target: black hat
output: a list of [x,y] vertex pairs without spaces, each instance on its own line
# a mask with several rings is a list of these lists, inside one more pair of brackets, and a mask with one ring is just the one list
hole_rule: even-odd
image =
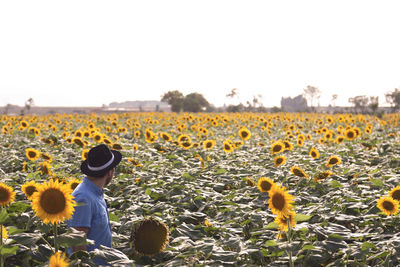
[[95,147],[91,148],[89,152],[88,151],[88,156],[86,160],[82,162],[81,167],[81,171],[82,173],[92,177],[101,177],[105,175],[108,171],[112,169],[120,163],[122,156],[120,152],[115,150],[110,150],[104,143]]

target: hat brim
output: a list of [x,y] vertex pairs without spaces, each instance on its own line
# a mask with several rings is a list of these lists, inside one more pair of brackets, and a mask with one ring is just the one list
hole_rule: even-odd
[[113,154],[114,155],[114,159],[112,163],[106,168],[102,170],[98,171],[93,171],[88,168],[88,165],[87,160],[83,161],[81,164],[81,172],[86,175],[92,177],[100,177],[104,176],[107,172],[117,166],[120,162],[122,158],[122,154],[118,151],[114,150],[110,150]]

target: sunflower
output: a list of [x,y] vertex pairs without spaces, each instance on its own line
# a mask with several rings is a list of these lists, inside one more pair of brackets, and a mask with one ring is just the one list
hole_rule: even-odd
[[160,137],[164,139],[166,141],[171,141],[172,139],[172,138],[168,133],[164,132],[162,132],[161,134],[160,132]]
[[400,201],[400,186],[398,186],[394,188],[390,191],[389,191],[388,195],[394,199],[395,200]]
[[292,205],[294,197],[287,192],[285,188],[285,187],[278,186],[274,186],[269,192],[269,197],[268,204],[269,202],[269,207],[274,214],[279,215],[288,216],[292,208]]
[[43,153],[42,152],[41,157],[48,162],[52,162],[53,159],[51,155],[47,153]]
[[303,146],[304,142],[304,140],[302,139],[298,139],[297,142],[298,147],[299,146]]
[[24,129],[28,127],[29,125],[29,123],[24,120],[20,121],[20,126]]
[[11,187],[5,184],[0,182],[0,206],[3,207],[7,206],[12,202],[14,201],[16,193],[15,193]]
[[103,140],[103,135],[100,133],[96,133],[93,135],[93,139],[98,143],[102,142]]
[[385,197],[381,197],[378,201],[377,207],[386,215],[395,215],[398,213],[399,209],[399,201],[396,200],[389,196],[383,196]]
[[49,263],[49,267],[68,267],[69,265],[69,261],[65,256],[65,254],[62,254],[61,251],[58,251],[50,257]]
[[295,218],[296,213],[292,210],[290,210],[287,216],[281,214],[276,217],[274,221],[278,226],[280,231],[288,231],[288,224],[290,224],[290,227],[293,228],[296,226],[296,222],[294,218]]
[[206,140],[205,142],[204,140],[203,147],[204,149],[208,149],[209,150],[213,148],[216,143],[216,141],[214,140]]
[[247,140],[251,137],[251,133],[246,127],[242,127],[239,131],[239,133],[238,131],[240,137],[242,138],[240,139]]
[[138,150],[138,145],[136,144],[135,143],[132,147],[133,150]]
[[336,143],[339,144],[343,143],[343,142],[345,138],[344,136],[340,135],[336,137]]
[[137,129],[134,133],[134,136],[137,138],[139,138],[141,134],[142,133],[138,130]]
[[89,149],[83,149],[81,153],[82,160],[85,161],[88,157]]
[[33,194],[33,193],[37,191],[37,187],[38,185],[37,183],[33,181],[28,181],[30,182],[26,182],[23,186],[22,184],[21,189],[29,201],[30,199],[31,201]]
[[280,156],[278,156],[274,158],[274,166],[277,167],[282,166],[286,161],[286,157],[282,155]]
[[328,167],[332,167],[333,165],[337,165],[341,163],[341,161],[340,157],[336,156],[331,156],[328,160],[327,164],[325,165]]
[[78,179],[74,178],[72,178],[68,183],[68,184],[72,190],[76,190],[75,189],[82,181]]
[[314,183],[315,182],[317,182],[323,179],[325,179],[332,175],[334,173],[330,171],[324,171],[319,173],[313,178]]
[[183,141],[185,142],[181,142],[180,141],[179,146],[185,149],[187,149],[191,148],[193,144],[189,141]]
[[0,225],[1,228],[2,226],[2,238],[3,240],[8,238],[8,232],[6,227],[2,225]]
[[50,175],[51,173],[51,165],[49,164],[50,163],[46,161],[41,163],[40,162],[39,167],[40,171],[42,175]]
[[116,143],[112,145],[112,149],[118,150],[122,150],[123,148],[121,144]]
[[137,253],[140,254],[150,256],[158,253],[164,250],[169,241],[169,231],[168,226],[161,222],[151,219],[144,219],[135,229],[132,236],[133,236],[132,246]]
[[283,149],[290,151],[293,149],[293,145],[288,141],[287,140],[283,141],[283,142],[285,146],[285,148]]
[[71,218],[74,211],[74,207],[76,204],[71,193],[72,193],[72,189],[68,185],[64,185],[55,180],[55,182],[51,179],[48,184],[45,180],[44,185],[39,185],[37,189],[38,191],[33,194],[32,199],[32,208],[37,216],[42,219],[44,223],[58,223],[62,222]]
[[35,161],[40,158],[41,154],[41,152],[33,148],[27,148],[26,151],[26,156],[29,160],[34,161]]
[[227,153],[231,153],[233,151],[233,147],[231,143],[231,141],[230,143],[227,139],[225,142],[224,140],[223,146],[223,150]]
[[191,142],[191,138],[187,135],[185,134],[183,134],[179,136],[178,139],[177,139],[179,143],[186,142]]
[[72,141],[71,139],[72,143],[73,143],[81,147],[84,147],[85,145],[81,138],[79,137],[74,137],[73,139],[72,137]]
[[274,143],[273,143],[270,150],[271,154],[276,154],[281,152],[285,149],[285,145],[282,141],[278,141]]
[[352,129],[347,129],[344,134],[347,139],[349,140],[353,140],[357,137],[357,133]]
[[308,176],[301,168],[297,166],[293,166],[290,171],[291,171],[291,173],[299,177],[301,177],[308,178]]
[[246,177],[246,184],[249,186],[255,186],[255,182],[251,179],[248,177]]
[[262,192],[268,192],[276,185],[272,180],[265,177],[262,177],[258,179],[257,186],[261,193]]
[[320,155],[316,148],[312,147],[309,152],[309,155],[314,159],[318,159]]

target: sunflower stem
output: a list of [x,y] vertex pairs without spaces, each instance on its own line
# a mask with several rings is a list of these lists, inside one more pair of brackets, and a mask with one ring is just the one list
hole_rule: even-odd
[[291,230],[290,219],[287,220],[288,228],[288,234],[287,232],[289,247],[288,251],[289,261],[289,265],[290,267],[294,267],[294,263],[292,258],[291,241]]
[[54,241],[55,253],[59,252],[58,251],[57,236],[57,225],[55,222],[53,225]]
[[[4,248],[3,247],[3,225],[0,225],[0,234],[1,238],[0,245],[0,249]],[[2,253],[0,256],[0,266],[3,267],[4,265],[4,259]]]

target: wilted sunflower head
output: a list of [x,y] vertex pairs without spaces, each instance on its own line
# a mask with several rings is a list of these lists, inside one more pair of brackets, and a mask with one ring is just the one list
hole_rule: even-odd
[[29,160],[34,161],[35,161],[40,158],[41,154],[41,152],[33,148],[27,148],[26,151],[26,156]]
[[24,193],[28,200],[31,200],[33,195],[33,193],[37,191],[37,186],[36,182],[32,181],[28,181],[30,182],[26,182],[23,186],[22,184],[21,189]]
[[301,177],[308,178],[308,176],[301,168],[297,166],[293,166],[290,171],[291,171],[291,173],[299,177]]
[[42,185],[38,185],[37,192],[33,193],[32,200],[32,208],[37,216],[45,223],[59,223],[69,219],[72,215],[74,211],[75,202],[72,195],[72,190],[69,185],[65,185],[51,179],[48,184],[46,181]]
[[277,167],[282,166],[286,161],[286,157],[282,155],[280,156],[278,156],[274,158],[274,166]]
[[5,184],[0,182],[0,206],[3,207],[7,206],[12,202],[14,201],[16,193],[15,193],[11,187]]
[[261,193],[262,192],[268,192],[276,185],[272,180],[265,177],[262,177],[258,179],[257,186]]
[[398,213],[399,209],[399,201],[396,200],[389,196],[383,196],[385,197],[381,197],[378,201],[377,207],[386,215],[388,216],[391,215],[395,215]]
[[142,255],[151,256],[160,252],[164,250],[167,245],[169,241],[169,230],[167,226],[163,223],[157,221],[153,219],[145,219],[136,227],[133,233],[133,237],[132,246],[134,248],[135,252]]
[[400,186],[398,186],[394,188],[390,191],[389,190],[389,194],[387,194],[395,200],[400,201]]

